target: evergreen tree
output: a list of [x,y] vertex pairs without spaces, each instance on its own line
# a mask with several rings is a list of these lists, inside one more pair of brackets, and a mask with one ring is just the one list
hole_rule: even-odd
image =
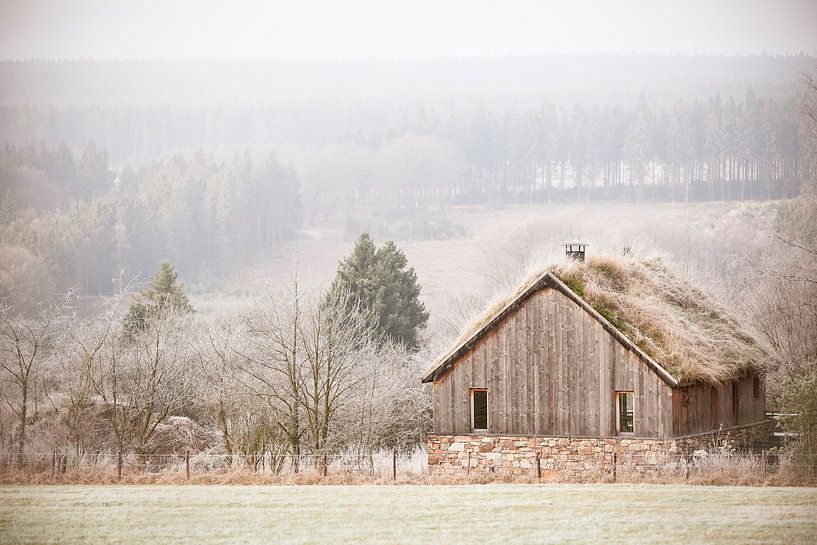
[[162,262],[158,272],[152,277],[150,285],[140,292],[138,300],[132,303],[124,319],[126,331],[131,334],[145,329],[151,320],[170,312],[183,313],[189,313],[194,311],[188,299],[183,290],[183,283],[178,281],[178,273],[171,262]]
[[426,327],[428,316],[423,303],[419,300],[420,288],[413,268],[407,268],[406,257],[393,241],[387,241],[379,250],[368,234],[364,232],[358,240],[352,253],[340,263],[334,280],[327,296],[332,301],[346,300],[350,310],[356,306],[369,313],[375,325],[377,334],[383,338],[393,340],[415,351],[419,346],[419,332]]

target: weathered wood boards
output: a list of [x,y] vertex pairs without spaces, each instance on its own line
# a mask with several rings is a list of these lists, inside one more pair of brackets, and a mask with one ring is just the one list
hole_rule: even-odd
[[[739,380],[722,385],[696,384],[677,389],[674,393],[672,410],[674,435],[678,436],[705,432],[735,426],[760,422],[765,419],[765,384],[763,378],[750,375]],[[760,381],[756,386],[755,381]]]
[[[434,382],[433,412],[435,434],[466,434],[471,432],[471,389],[482,388],[488,389],[488,434],[606,437],[616,435],[616,391],[633,391],[635,398],[634,436],[663,438],[710,430],[709,384],[672,389],[643,359],[608,332],[605,327],[574,300],[557,289],[544,287],[533,294],[484,335],[445,372],[440,374]],[[736,405],[732,401],[732,385],[720,387],[717,419],[726,426],[761,421],[765,408],[764,401],[753,397],[753,377],[748,377],[734,384],[734,392],[741,397]],[[735,407],[740,411],[738,415],[731,414]]]

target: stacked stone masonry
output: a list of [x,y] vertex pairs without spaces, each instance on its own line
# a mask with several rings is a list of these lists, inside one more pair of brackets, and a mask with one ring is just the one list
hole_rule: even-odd
[[612,438],[608,439],[580,438],[478,436],[446,436],[438,435],[428,437],[429,474],[437,476],[488,474],[519,476],[547,476],[556,475],[566,478],[597,478],[600,473],[611,472],[614,464],[620,467],[625,464],[640,468],[657,470],[679,460],[678,450],[674,441],[651,439]]
[[429,435],[428,440],[428,463],[430,476],[494,475],[499,476],[555,477],[571,480],[596,479],[613,474],[613,466],[620,473],[634,473],[646,476],[659,476],[684,470],[690,455],[713,437],[700,437],[693,440],[684,439],[668,440],[621,437],[611,438],[534,437],[462,435]]

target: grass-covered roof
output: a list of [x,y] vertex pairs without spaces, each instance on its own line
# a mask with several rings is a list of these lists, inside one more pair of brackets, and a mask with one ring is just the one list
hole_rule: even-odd
[[759,370],[764,354],[752,338],[737,321],[704,293],[676,275],[660,259],[644,260],[615,259],[607,257],[591,257],[586,262],[574,261],[552,266],[535,274],[510,296],[494,302],[482,316],[470,324],[455,343],[455,348],[437,360],[428,373],[426,379],[444,364],[449,364],[486,329],[497,323],[510,309],[544,285],[550,272],[620,332],[640,350],[681,383],[700,381],[722,383],[744,375],[751,369]]
[[633,260],[620,260],[604,257],[593,257],[584,262],[573,261],[562,265],[553,266],[549,270],[647,354],[682,382],[704,381],[718,383],[742,376],[752,368],[759,370],[764,354],[753,339],[738,322],[702,291],[676,275],[659,259],[639,261]]

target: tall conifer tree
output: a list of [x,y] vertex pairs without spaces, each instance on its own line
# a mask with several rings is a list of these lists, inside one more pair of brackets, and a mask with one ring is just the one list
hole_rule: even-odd
[[378,334],[384,338],[400,343],[412,350],[419,348],[420,334],[427,324],[428,314],[419,296],[421,289],[413,268],[407,268],[406,257],[393,241],[386,242],[381,248],[377,248],[369,235],[364,232],[358,240],[352,253],[341,262],[327,297],[335,301],[345,299],[350,308],[357,307],[370,314]]

